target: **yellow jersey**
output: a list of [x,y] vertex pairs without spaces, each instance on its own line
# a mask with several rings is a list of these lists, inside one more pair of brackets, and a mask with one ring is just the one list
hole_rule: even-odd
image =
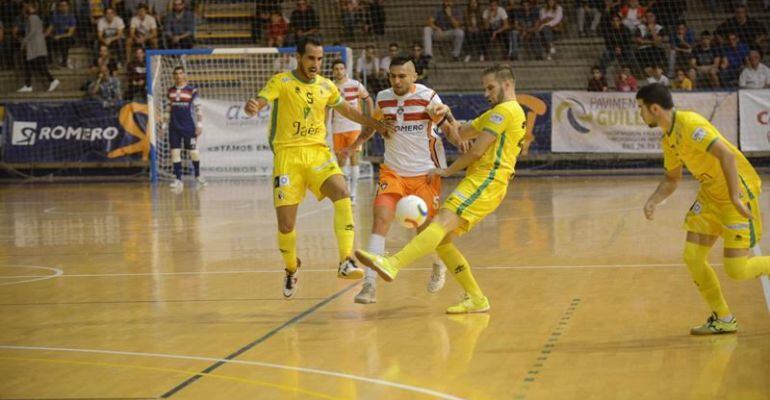
[[741,152],[721,135],[713,125],[705,118],[694,112],[688,111],[674,110],[672,128],[663,136],[661,145],[664,155],[664,168],[668,171],[684,165],[701,184],[701,191],[710,198],[717,201],[729,201],[729,190],[719,160],[708,152],[712,145],[718,141],[724,143],[735,155],[738,175],[740,180],[751,189],[761,186],[761,181],[755,170]]
[[521,151],[521,147],[526,131],[526,115],[517,101],[511,100],[497,105],[472,121],[471,125],[478,131],[496,136],[495,143],[486,150],[482,157],[469,166],[467,170],[467,176],[482,175],[489,181],[494,180],[507,183],[513,174],[517,157]]
[[258,96],[272,103],[269,133],[269,141],[274,153],[284,147],[293,147],[314,145],[327,146],[325,117],[326,107],[334,107],[340,104],[343,100],[335,84],[330,80],[319,75],[311,82],[302,81],[294,71],[287,71],[273,76],[259,93]]

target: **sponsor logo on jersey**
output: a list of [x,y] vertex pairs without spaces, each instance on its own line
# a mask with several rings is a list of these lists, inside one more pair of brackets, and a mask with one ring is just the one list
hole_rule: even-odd
[[700,142],[706,137],[706,133],[702,128],[698,128],[693,132],[692,137],[692,139],[696,142]]

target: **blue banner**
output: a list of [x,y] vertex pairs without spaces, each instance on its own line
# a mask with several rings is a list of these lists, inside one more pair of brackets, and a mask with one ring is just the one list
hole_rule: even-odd
[[[524,109],[527,115],[527,134],[531,136],[532,141],[529,148],[529,153],[542,153],[551,152],[551,93],[540,92],[529,94],[518,94],[517,99]],[[462,121],[472,120],[490,108],[488,103],[482,94],[445,94],[440,96],[443,102],[449,106],[456,118]],[[373,140],[371,151],[372,155],[384,155],[384,145],[383,140],[378,134]],[[457,154],[458,150],[445,140],[444,144],[447,154]]]
[[149,152],[149,140],[146,133],[147,121],[147,104],[122,102],[110,107],[105,107],[99,101],[76,101],[57,103],[23,103],[6,105],[4,127],[3,160],[8,163],[61,162],[122,162],[136,160],[147,160]]

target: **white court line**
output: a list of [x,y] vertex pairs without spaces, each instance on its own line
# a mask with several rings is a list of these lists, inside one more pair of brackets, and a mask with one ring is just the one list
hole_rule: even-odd
[[8,282],[0,283],[0,286],[6,286],[24,283],[34,282],[39,281],[51,279],[57,277],[63,276],[63,270],[57,268],[40,266],[22,265],[5,265],[0,267],[13,268],[40,269],[42,270],[53,271],[54,273],[50,275],[41,276],[39,275],[17,276],[3,276],[2,279],[15,279],[13,278],[21,279],[28,278],[21,281]]
[[267,363],[262,362],[216,358],[196,356],[155,353],[134,352],[107,350],[49,347],[28,346],[0,345],[0,349],[17,350],[47,351],[100,354],[118,355],[172,359],[192,360],[257,366],[261,367],[296,371],[339,378],[347,379],[396,388],[408,391],[427,395],[442,399],[453,400],[465,400],[459,397],[420,387],[409,385],[378,379],[365,377],[344,373],[311,368],[297,367],[279,364]]

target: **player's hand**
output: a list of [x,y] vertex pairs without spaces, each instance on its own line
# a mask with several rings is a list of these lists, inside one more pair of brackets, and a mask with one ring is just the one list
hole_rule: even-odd
[[395,131],[395,126],[393,120],[382,119],[384,120],[378,120],[373,128],[384,137],[389,138]]
[[654,218],[654,212],[657,205],[654,201],[650,200],[648,200],[645,204],[643,209],[645,217],[649,220],[653,220]]
[[202,128],[200,127],[196,127],[195,132],[196,137],[200,136],[202,133]]
[[447,173],[447,169],[441,168],[435,168],[428,171],[428,177],[430,178],[434,176],[447,177],[450,175]]
[[461,136],[457,130],[452,130],[448,135],[449,141],[459,149],[461,153],[467,152],[470,148],[470,140],[464,140]]
[[252,117],[256,115],[259,110],[259,104],[257,100],[255,99],[250,99],[247,103],[245,107],[245,113],[246,111],[247,116]]
[[428,114],[434,121],[442,119],[450,110],[448,106],[444,104],[430,104],[425,110]]
[[748,208],[741,200],[738,196],[733,196],[732,201],[733,204],[737,211],[744,217],[750,220],[754,220],[750,210]]

